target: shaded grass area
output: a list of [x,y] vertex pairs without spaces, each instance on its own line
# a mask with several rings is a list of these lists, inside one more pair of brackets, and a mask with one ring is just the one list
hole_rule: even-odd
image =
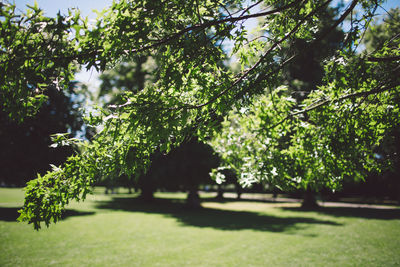
[[317,218],[297,216],[283,217],[254,212],[223,209],[216,207],[204,207],[196,209],[189,209],[181,199],[157,199],[151,203],[146,203],[139,199],[135,198],[122,198],[114,197],[111,201],[100,201],[96,206],[98,209],[117,210],[132,212],[137,212],[151,214],[160,214],[166,217],[171,217],[184,226],[193,226],[202,228],[207,227],[214,228],[220,230],[241,230],[250,229],[256,231],[260,231],[283,232],[291,228],[293,229],[298,228],[303,224],[307,225],[314,224],[341,225],[335,221],[323,220]]
[[34,231],[32,226],[13,221],[18,215],[17,211],[23,202],[23,195],[20,189],[0,189],[0,266],[199,266],[400,266],[400,209],[386,209],[327,207],[311,211],[302,210],[299,203],[274,203],[251,201],[231,201],[217,202],[208,195],[203,195],[202,209],[189,210],[184,203],[185,194],[157,193],[155,202],[145,204],[134,195],[123,194],[115,195],[103,195],[102,190],[98,190],[83,203],[72,203],[68,208],[62,221],[38,232]]

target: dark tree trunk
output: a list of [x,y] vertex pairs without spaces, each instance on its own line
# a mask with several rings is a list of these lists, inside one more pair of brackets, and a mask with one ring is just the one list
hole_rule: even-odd
[[223,193],[224,195],[224,191],[222,185],[218,184],[217,187],[217,194],[216,198],[218,201],[222,201],[224,198]]
[[237,199],[239,200],[241,199],[242,189],[242,188],[239,183],[235,183],[235,186],[237,195]]
[[201,207],[199,193],[198,195],[197,189],[194,188],[189,190],[188,195],[186,202],[187,206],[191,208],[197,208]]
[[150,187],[142,187],[141,190],[140,199],[144,200],[146,202],[152,202],[154,199],[154,190]]
[[319,206],[316,199],[315,192],[309,187],[308,186],[304,193],[302,205],[302,208],[309,209],[313,209],[319,207]]
[[273,197],[272,195],[273,198],[274,203],[275,202],[277,198],[278,194],[276,190],[273,191]]

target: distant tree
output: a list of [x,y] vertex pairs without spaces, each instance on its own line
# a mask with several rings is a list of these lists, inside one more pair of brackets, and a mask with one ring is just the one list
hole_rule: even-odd
[[[363,181],[372,171],[379,172],[386,169],[389,164],[395,167],[398,161],[391,156],[398,154],[393,151],[399,143],[396,139],[400,122],[397,117],[399,112],[397,87],[398,57],[393,51],[397,51],[399,36],[395,26],[397,22],[391,22],[386,26],[376,27],[381,30],[390,26],[386,39],[376,42],[369,35],[374,28],[366,32],[365,39],[370,42],[381,43],[379,47],[361,54],[371,62],[355,57],[349,58],[349,54],[357,54],[357,45],[351,41],[354,36],[348,34],[344,40],[343,34],[338,31],[332,43],[328,38],[312,44],[294,38],[289,46],[292,51],[303,51],[284,67],[282,78],[288,80],[272,91],[267,88],[264,94],[250,99],[251,105],[233,110],[223,124],[223,128],[217,130],[212,145],[221,156],[227,166],[241,174],[240,182],[245,186],[263,180],[284,190],[301,189],[306,192],[304,200],[305,206],[314,206],[315,200],[312,196],[313,191],[328,188],[335,191],[348,182]],[[339,96],[338,89],[345,91],[349,88],[362,88],[370,84],[366,81],[373,81],[374,86],[367,91],[349,93]],[[347,52],[339,52],[333,48],[346,46],[348,42],[352,44]],[[380,148],[384,150],[390,148],[383,158],[376,153]],[[326,64],[330,57],[337,58],[334,62]],[[328,101],[333,101],[335,105],[328,105]],[[284,48],[280,52],[285,53],[288,49]]]
[[126,62],[122,62],[118,64],[111,69],[104,71],[100,76],[101,83],[99,88],[98,97],[103,100],[105,106],[110,105],[120,104],[124,103],[124,93],[137,93],[145,88],[146,84],[153,82],[155,73],[154,72],[156,68],[156,63],[152,57],[145,55],[141,55],[133,58]]
[[343,45],[344,31],[340,28],[336,28],[328,31],[328,28],[334,23],[335,19],[339,12],[338,8],[333,8],[328,6],[316,14],[319,22],[315,27],[315,32],[328,32],[322,40],[311,45],[308,44],[306,39],[300,37],[302,36],[291,38],[286,46],[281,51],[283,57],[287,57],[294,53],[299,55],[286,65],[283,69],[282,84],[288,86],[289,92],[288,92],[298,103],[299,106],[303,100],[308,97],[310,92],[317,90],[317,86],[323,85],[324,71],[323,62],[335,55],[336,51]]
[[191,139],[183,143],[178,147],[171,150],[171,152],[165,155],[161,153],[155,153],[152,158],[152,162],[147,172],[138,178],[138,184],[142,191],[142,198],[146,200],[152,200],[154,191],[160,188],[173,191],[184,191],[188,192],[187,203],[189,207],[197,207],[201,204],[197,190],[201,184],[209,184],[213,183],[209,174],[212,168],[218,167],[218,160],[211,147],[195,139]]
[[187,204],[192,207],[196,207],[200,205],[200,201],[198,193],[199,184],[210,184],[214,182],[210,178],[211,169],[218,166],[219,161],[213,150],[210,146],[198,141],[197,139],[191,139],[170,152],[170,160],[168,163],[168,177],[169,179],[164,182],[175,184],[175,186],[181,187],[188,192]]
[[[212,150],[207,144],[193,140],[182,143],[179,147],[175,148],[167,155],[156,151],[151,157],[151,163],[148,169],[141,174],[130,178],[123,174],[120,178],[104,177],[105,181],[109,186],[121,184],[121,177],[123,177],[126,185],[129,179],[131,184],[134,184],[142,191],[140,196],[143,200],[152,201],[154,192],[161,187],[170,190],[183,190],[188,191],[188,204],[195,207],[199,202],[197,191],[198,186],[202,183],[212,183],[208,173],[217,163]],[[135,94],[145,89],[146,84],[152,83],[156,75],[157,63],[152,57],[146,56],[132,58],[132,61],[122,63],[117,65],[112,69],[106,71],[100,75],[101,84],[99,94],[99,101],[106,107],[109,105],[123,104],[125,93],[131,93]]]
[[79,110],[81,106],[79,96],[75,94],[76,87],[73,82],[68,90],[60,91],[54,88],[47,89],[45,93],[46,99],[38,111],[36,116],[28,118],[21,123],[11,120],[1,108],[0,113],[0,182],[9,185],[25,186],[28,181],[32,179],[38,174],[44,175],[48,171],[52,169],[50,164],[57,166],[63,162],[74,153],[72,146],[54,147],[50,147],[53,143],[51,136],[58,133],[69,133],[71,137],[75,137],[79,131],[84,134],[82,115]]
[[[145,84],[152,81],[155,64],[152,58],[146,55],[134,57],[129,61],[117,64],[111,69],[104,71],[99,78],[101,82],[100,86],[95,94],[94,102],[106,108],[111,105],[120,105],[124,103],[125,99],[125,94],[136,94],[145,88]],[[157,188],[156,180],[153,179],[153,175],[137,174],[134,176],[117,172],[111,176],[100,177],[99,180],[100,184],[104,184],[106,187],[106,192],[117,186],[124,186],[130,188],[137,186],[141,191],[141,197],[145,200],[151,201],[153,198],[153,193]]]
[[[290,38],[287,44],[280,51],[282,57],[290,57],[291,53],[299,55],[283,67],[281,81],[282,85],[286,88],[284,95],[291,98],[293,102],[291,108],[292,112],[301,108],[301,106],[310,93],[317,90],[317,87],[323,84],[324,70],[322,62],[334,56],[336,50],[342,45],[344,33],[341,29],[335,28],[328,32],[328,34],[319,42],[309,45],[307,40],[301,36]],[[339,8],[326,7],[315,14],[319,22],[315,27],[315,33],[326,32],[334,22]],[[269,137],[262,141],[262,134],[258,138],[262,142],[270,143],[271,142],[276,143],[280,150],[284,151],[291,146],[290,139],[294,131],[288,130],[285,134],[277,136],[276,139]],[[308,207],[313,207],[317,206],[315,197],[315,193],[318,187],[315,188],[310,184],[303,188],[304,193],[303,206]],[[228,165],[235,166],[236,172],[240,173],[240,167],[246,160],[243,161],[242,157],[247,157],[250,155],[235,155],[235,149],[233,149],[229,155]],[[258,119],[252,116],[255,113],[251,112],[248,119],[257,121]],[[306,114],[301,120],[308,124],[309,119]],[[212,142],[216,147],[220,151],[219,142]],[[222,149],[223,153],[220,155],[224,158],[226,154],[226,150]],[[233,127],[238,131],[241,126],[241,124]],[[268,22],[266,21],[261,21],[261,26]],[[225,135],[216,135],[221,138],[225,138]],[[259,159],[269,161],[272,159],[264,158]],[[253,129],[254,133],[260,130]],[[264,179],[255,177],[255,179],[263,180]],[[231,133],[230,129],[226,130]],[[268,35],[268,31],[264,34]],[[242,138],[246,138],[245,134]],[[261,171],[258,175],[262,175]],[[245,116],[248,116],[245,111]]]

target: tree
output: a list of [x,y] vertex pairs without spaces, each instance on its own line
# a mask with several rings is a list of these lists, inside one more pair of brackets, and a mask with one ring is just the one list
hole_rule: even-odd
[[[266,170],[280,184],[322,185],[335,188],[344,177],[361,176],[364,168],[375,167],[372,148],[380,142],[384,133],[399,124],[399,85],[398,50],[388,49],[387,43],[371,54],[357,54],[355,48],[381,1],[354,0],[341,8],[336,20],[322,32],[318,32],[318,12],[329,5],[331,1],[294,0],[290,1],[263,1],[269,8],[253,11],[261,2],[251,2],[248,7],[245,2],[232,0],[188,1],[126,1],[122,0],[103,11],[92,27],[76,13],[71,12],[66,16],[58,14],[56,18],[45,18],[37,7],[33,7],[24,15],[16,16],[13,6],[2,4],[1,11],[0,65],[4,72],[0,73],[1,102],[9,117],[22,118],[27,113],[35,113],[28,107],[38,107],[43,89],[51,83],[61,89],[71,77],[76,63],[102,71],[120,60],[149,53],[160,61],[156,74],[157,80],[139,93],[125,95],[123,104],[111,106],[93,113],[87,118],[87,122],[102,129],[91,142],[79,141],[80,153],[68,159],[62,166],[27,184],[25,203],[19,219],[33,224],[38,229],[41,222],[48,224],[59,219],[63,208],[72,199],[83,200],[98,177],[120,173],[136,175],[150,164],[150,156],[156,151],[167,152],[195,134],[201,141],[209,137],[222,118],[235,106],[237,110],[244,109],[260,94],[267,92],[265,103],[262,126],[265,137],[293,131],[290,140],[281,140],[293,144],[292,148],[276,158],[277,166],[254,170]],[[276,90],[281,80],[282,68],[297,57],[298,53],[282,56],[280,52],[294,38],[301,38],[309,48],[316,45],[347,18],[351,19],[350,26],[334,56],[323,62],[325,72],[322,84],[304,99],[302,109],[291,112],[292,103],[282,89]],[[243,68],[236,74],[221,64],[228,57],[223,49],[225,39],[229,39]],[[266,17],[265,34],[250,38],[242,22],[255,17]],[[250,183],[254,178],[250,171],[241,177],[244,184]],[[252,157],[245,163],[255,166]],[[302,119],[305,115],[310,118],[306,124]],[[277,171],[286,175],[273,175]]]
[[123,104],[123,98],[124,92],[136,93],[144,89],[146,83],[151,83],[156,78],[152,75],[156,68],[156,62],[149,56],[144,55],[142,56],[135,57],[128,62],[123,62],[115,66],[111,69],[104,71],[100,76],[101,84],[99,90],[99,97],[106,98],[108,99],[104,101],[106,106],[110,104]]
[[211,147],[193,138],[192,138],[171,151],[168,156],[168,160],[164,166],[167,166],[168,180],[164,180],[164,184],[166,188],[170,187],[171,185],[176,188],[182,187],[180,188],[188,192],[187,203],[190,207],[198,207],[200,204],[200,200],[197,192],[199,185],[212,183],[212,181],[209,174],[212,168],[216,168],[218,165],[218,159],[214,154],[214,152]]
[[400,30],[400,8],[396,8],[389,10],[385,17],[383,21],[379,21],[368,28],[365,34],[363,41],[365,45],[367,52],[372,53],[377,50],[381,49],[384,46],[396,50],[399,43],[397,36]]
[[224,198],[223,193],[224,195],[224,186],[228,185],[229,184],[233,184],[235,188],[235,190],[237,194],[237,199],[240,199],[243,189],[240,185],[238,181],[237,176],[235,172],[232,168],[231,168],[220,167],[212,169],[210,174],[215,182],[217,183],[217,194],[216,199],[221,202]]
[[187,204],[190,207],[197,207],[201,204],[198,194],[198,187],[202,184],[209,184],[213,182],[210,178],[211,169],[218,167],[218,159],[210,146],[192,138],[193,139],[187,140],[167,154],[157,152],[152,155],[152,161],[149,168],[146,173],[139,177],[138,181],[138,185],[141,190],[141,197],[145,200],[152,200],[155,189],[164,189],[174,191],[188,191]]

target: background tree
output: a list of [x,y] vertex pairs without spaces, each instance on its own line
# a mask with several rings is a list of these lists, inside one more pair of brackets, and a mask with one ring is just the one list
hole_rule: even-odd
[[211,175],[214,181],[216,181],[217,185],[217,194],[216,199],[220,201],[224,200],[224,195],[225,187],[229,185],[234,185],[238,200],[239,198],[240,200],[243,189],[240,185],[238,181],[237,176],[233,169],[229,168],[225,168],[223,167],[218,169],[218,172],[216,172],[216,169],[212,169]]
[[[104,108],[106,108],[110,105],[119,105],[123,104],[124,98],[124,94],[129,93],[134,94],[144,89],[146,83],[151,83],[154,78],[153,76],[156,65],[153,59],[147,55],[141,55],[143,56],[134,57],[131,61],[118,63],[111,69],[104,71],[100,76],[101,83],[100,86],[95,94],[95,102]],[[107,192],[116,186],[125,186],[129,188],[136,187],[141,190],[141,197],[145,200],[150,202],[153,198],[153,194],[157,187],[157,181],[151,173],[147,174],[137,175],[135,176],[117,173],[117,177],[109,176],[99,178],[99,184],[104,184]],[[154,162],[155,158],[154,156],[151,162]]]
[[103,99],[105,105],[123,104],[124,100],[124,93],[128,92],[137,93],[145,88],[146,83],[151,83],[155,80],[154,74],[156,67],[156,63],[152,57],[144,55],[135,57],[129,61],[120,63],[115,66],[111,69],[104,71],[100,76],[101,83],[99,88],[98,97]]
[[[343,188],[344,193],[361,194],[370,197],[389,197],[400,201],[400,150],[400,127],[394,127],[391,131],[387,132],[380,145],[375,148],[376,157],[381,161],[387,161],[391,162],[391,167],[385,170],[381,173],[377,172],[372,172],[366,177],[365,181],[346,181]],[[398,50],[400,42],[398,37],[400,32],[400,8],[390,9],[382,18],[378,18],[365,33],[363,43],[365,46],[363,53],[373,53],[385,46],[393,51]]]
[[400,29],[400,7],[389,10],[385,16],[384,15],[383,21],[378,21],[374,23],[371,27],[366,30],[365,35],[363,41],[367,53],[372,53],[380,49],[384,46],[386,46],[391,49],[396,50],[399,48],[397,46],[399,42],[398,36]]
[[192,139],[185,142],[170,152],[168,156],[169,160],[165,166],[167,166],[168,179],[164,179],[164,181],[166,188],[171,187],[180,188],[188,192],[187,204],[192,207],[197,207],[200,205],[200,201],[198,193],[199,186],[202,184],[211,184],[212,182],[209,174],[212,168],[218,167],[218,158],[214,155],[214,151],[210,146],[198,141],[197,139]]
[[9,119],[6,113],[2,108],[0,111],[0,147],[2,148],[0,154],[0,180],[2,184],[8,185],[25,186],[27,181],[31,180],[37,173],[44,175],[47,171],[52,170],[50,164],[59,165],[75,152],[71,146],[51,147],[53,143],[51,139],[52,135],[59,133],[69,133],[71,137],[75,137],[79,134],[84,134],[83,123],[79,109],[82,100],[76,93],[77,88],[75,83],[71,83],[69,90],[60,91],[55,88],[49,88],[45,91],[46,99],[38,111],[35,117],[28,118],[24,122],[20,123]]

